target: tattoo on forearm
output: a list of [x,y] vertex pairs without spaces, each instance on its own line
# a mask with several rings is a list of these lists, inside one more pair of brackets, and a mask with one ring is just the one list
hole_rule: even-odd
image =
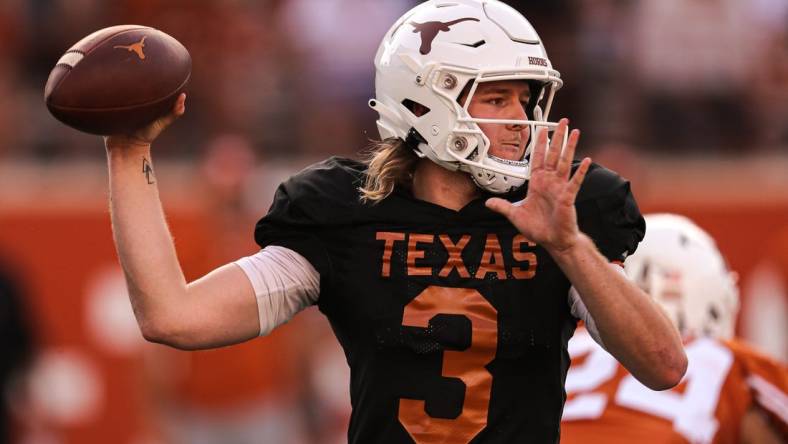
[[143,158],[142,172],[145,174],[146,178],[148,184],[152,184],[156,182],[153,179],[153,170],[151,165],[147,159]]

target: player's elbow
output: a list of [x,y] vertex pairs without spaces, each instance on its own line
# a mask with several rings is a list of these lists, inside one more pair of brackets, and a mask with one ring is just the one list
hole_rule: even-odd
[[650,376],[641,381],[649,388],[656,391],[668,390],[679,384],[687,371],[688,361],[683,348],[675,350],[667,350],[660,354],[660,365],[656,366]]
[[152,343],[162,344],[166,344],[167,340],[166,336],[166,332],[160,330],[151,326],[142,326],[145,324],[140,324],[141,330],[142,335],[145,340]]
[[203,348],[190,339],[190,335],[175,326],[164,323],[159,323],[149,322],[151,323],[140,324],[143,337],[146,341],[171,347],[181,350],[189,351]]
[[177,337],[172,326],[165,322],[154,317],[150,316],[142,318],[138,317],[138,322],[143,337],[146,341],[164,345],[171,345],[173,339]]
[[143,337],[146,341],[171,347],[182,350],[194,350],[200,348],[191,340],[195,336],[189,332],[187,328],[178,321],[178,318],[168,317],[160,314],[158,315],[138,316],[138,322]]
[[656,391],[660,391],[667,390],[671,389],[678,385],[682,379],[685,371],[670,370],[665,372],[661,375],[651,381],[647,386],[651,389]]
[[671,388],[674,387],[680,383],[687,371],[688,367],[688,359],[685,352],[683,348],[681,348],[677,360],[677,362],[673,368],[672,373],[669,375],[667,387]]

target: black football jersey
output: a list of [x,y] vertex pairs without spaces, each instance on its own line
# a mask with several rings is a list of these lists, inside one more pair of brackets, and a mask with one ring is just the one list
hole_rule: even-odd
[[[308,259],[320,274],[319,310],[327,316],[346,356],[351,370],[350,393],[353,407],[348,438],[350,443],[558,443],[560,419],[565,398],[564,383],[569,363],[567,344],[577,323],[568,306],[569,281],[546,251],[518,232],[505,218],[485,208],[486,195],[456,211],[413,198],[409,190],[399,189],[378,204],[361,204],[358,189],[363,183],[366,165],[349,159],[332,158],[304,170],[280,185],[269,213],[256,225],[255,239],[260,246],[277,245],[293,249]],[[608,260],[623,260],[644,236],[645,224],[626,181],[610,171],[593,164],[578,195],[576,205],[580,229],[590,236]],[[504,197],[512,201],[521,200],[527,193],[525,187]]]

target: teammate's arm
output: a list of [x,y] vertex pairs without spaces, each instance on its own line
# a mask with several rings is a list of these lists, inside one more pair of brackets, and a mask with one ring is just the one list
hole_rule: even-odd
[[592,239],[579,230],[575,205],[576,197],[590,164],[590,159],[585,158],[570,178],[572,158],[579,139],[579,131],[574,130],[569,134],[566,148],[562,147],[564,138],[568,131],[568,119],[562,119],[554,135],[551,147],[547,149],[548,140],[546,130],[540,133],[532,156],[531,175],[526,199],[516,205],[497,197],[487,201],[488,207],[506,216],[521,233],[546,249],[554,259],[580,295],[595,323],[605,347],[614,356],[642,383],[652,389],[659,390],[670,388],[678,384],[686,370],[687,361],[678,332],[668,319],[648,296],[621,273],[617,272],[597,249]]
[[739,442],[742,444],[776,444],[783,443],[784,438],[780,436],[780,432],[775,429],[771,424],[768,419],[756,406],[749,409],[742,419],[740,426],[740,433]]
[[178,99],[172,114],[155,122],[132,136],[112,136],[105,139],[109,166],[110,205],[113,233],[120,262],[124,271],[134,312],[145,339],[184,349],[210,348],[241,342],[255,337],[261,332],[256,299],[252,284],[238,265],[231,263],[218,268],[202,278],[187,284],[177,258],[173,242],[167,226],[159,197],[158,187],[151,157],[150,144],[164,129],[185,111],[185,94]]

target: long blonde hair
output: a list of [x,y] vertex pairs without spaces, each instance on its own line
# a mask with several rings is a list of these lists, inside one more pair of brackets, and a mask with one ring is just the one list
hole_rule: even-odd
[[361,202],[375,204],[389,196],[397,185],[410,188],[412,184],[413,173],[417,162],[419,158],[413,150],[401,139],[392,137],[381,141],[374,142],[365,154],[364,162],[368,165],[367,174],[363,186],[359,187]]

